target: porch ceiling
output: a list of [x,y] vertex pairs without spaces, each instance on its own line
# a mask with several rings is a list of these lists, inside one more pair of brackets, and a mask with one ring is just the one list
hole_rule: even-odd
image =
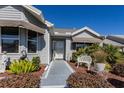
[[98,43],[102,42],[102,40],[97,38],[72,38],[73,42],[77,42],[82,43],[80,42],[89,43]]
[[35,31],[40,33],[44,33],[46,31],[44,29],[33,24],[22,20],[0,20],[0,26],[7,26],[18,27],[27,29]]

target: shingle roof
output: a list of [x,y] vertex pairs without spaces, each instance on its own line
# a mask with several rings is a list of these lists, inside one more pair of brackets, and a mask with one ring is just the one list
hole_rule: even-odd
[[114,35],[112,36],[120,38],[124,39],[124,35]]
[[78,42],[91,43],[101,43],[103,41],[101,39],[95,38],[72,38],[73,42]]
[[110,39],[106,39],[102,42],[105,44],[111,44],[115,46],[124,47],[124,44],[120,43]]
[[65,33],[67,32],[72,33],[77,30],[75,29],[70,29],[58,28],[54,28],[54,32]]
[[112,36],[108,36],[105,38],[110,39],[117,42],[122,43],[124,44],[124,36],[123,38],[124,35],[110,35]]

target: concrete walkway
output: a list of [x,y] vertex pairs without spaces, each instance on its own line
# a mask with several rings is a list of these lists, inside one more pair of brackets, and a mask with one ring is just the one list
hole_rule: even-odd
[[55,87],[65,87],[66,85],[66,80],[70,74],[74,72],[74,70],[67,64],[69,63],[67,63],[63,60],[56,60],[52,62],[49,69],[48,70],[47,74],[46,72],[47,77],[45,78],[41,78],[41,85],[39,86],[44,87],[50,87],[48,88]]

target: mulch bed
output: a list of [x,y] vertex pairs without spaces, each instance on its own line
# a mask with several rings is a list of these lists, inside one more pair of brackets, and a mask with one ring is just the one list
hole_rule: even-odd
[[17,74],[13,74],[7,71],[5,73],[1,73],[0,76],[0,88],[39,88],[40,86],[40,78],[42,75],[45,69],[45,65],[41,65],[41,69],[40,69],[37,71],[29,73],[16,75]]
[[[32,73],[33,75],[38,76],[40,77],[43,73],[46,66],[45,65],[41,65],[41,69],[37,70],[39,71],[33,72]],[[0,73],[0,78],[5,77],[11,77],[15,75],[16,74],[13,74],[8,71],[7,71],[3,73]]]
[[[104,73],[105,76],[107,76],[107,81],[111,83],[114,87],[119,88],[124,88],[124,77],[121,77],[116,75],[109,72]],[[77,68],[76,65],[76,63],[72,62],[68,62],[71,67],[77,72],[82,72],[87,73],[88,72],[86,67],[81,66]],[[92,67],[91,68],[92,70]]]

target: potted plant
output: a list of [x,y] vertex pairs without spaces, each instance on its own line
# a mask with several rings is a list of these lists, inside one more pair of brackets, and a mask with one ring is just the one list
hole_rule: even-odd
[[100,72],[103,71],[104,71],[105,67],[106,60],[107,54],[101,49],[102,50],[98,50],[93,53],[94,60],[96,64],[96,70]]

